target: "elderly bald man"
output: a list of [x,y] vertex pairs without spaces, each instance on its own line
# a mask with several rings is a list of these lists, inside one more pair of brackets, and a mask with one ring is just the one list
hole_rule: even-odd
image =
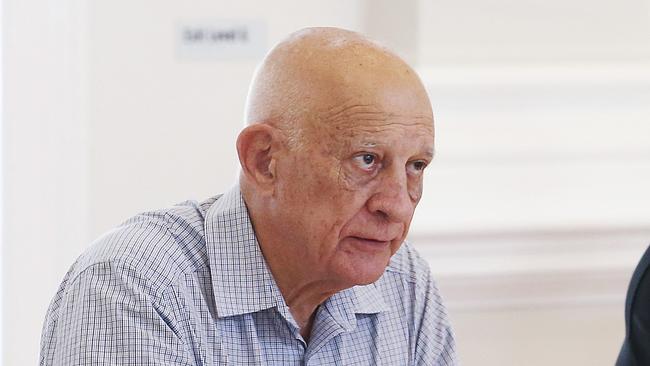
[[168,209],[140,214],[99,239],[69,270],[48,311],[41,344],[41,365],[424,365],[456,365],[455,346],[447,315],[426,263],[405,240],[414,211],[422,194],[423,172],[432,159],[434,147],[433,118],[428,97],[416,73],[394,53],[354,32],[331,28],[312,28],[297,32],[270,51],[253,80],[247,102],[246,125],[236,141],[241,168],[240,183],[226,193],[201,202],[186,202]]

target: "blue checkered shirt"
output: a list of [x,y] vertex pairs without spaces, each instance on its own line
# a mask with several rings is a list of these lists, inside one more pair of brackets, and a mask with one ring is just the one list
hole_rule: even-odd
[[76,261],[65,277],[48,310],[41,340],[40,365],[412,365],[456,365],[455,344],[445,310],[426,263],[406,242],[393,257],[381,278],[375,284],[353,287],[333,295],[318,308],[309,343],[304,341],[259,248],[240,190],[236,187],[227,193],[200,203],[186,202],[169,209],[140,214],[103,236]]

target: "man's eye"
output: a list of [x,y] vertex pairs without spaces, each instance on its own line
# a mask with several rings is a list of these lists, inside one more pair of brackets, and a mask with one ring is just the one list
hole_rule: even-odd
[[414,161],[409,164],[409,170],[410,170],[414,173],[419,174],[426,168],[427,164],[427,162],[426,161],[418,160],[419,161]]
[[363,169],[368,170],[372,168],[376,163],[377,157],[373,154],[367,153],[363,153],[365,154],[361,154],[354,157],[354,160],[357,165]]

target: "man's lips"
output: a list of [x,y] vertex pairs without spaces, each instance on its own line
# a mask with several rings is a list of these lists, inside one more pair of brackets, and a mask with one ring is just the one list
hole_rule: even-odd
[[389,242],[392,240],[390,239],[376,238],[372,237],[354,236],[350,236],[350,238],[354,238],[353,239],[365,241],[378,243],[384,243]]
[[378,248],[382,248],[386,246],[390,245],[391,241],[390,239],[386,240],[382,240],[382,238],[372,238],[357,236],[349,236],[348,239],[355,243],[361,244],[365,246],[373,247]]

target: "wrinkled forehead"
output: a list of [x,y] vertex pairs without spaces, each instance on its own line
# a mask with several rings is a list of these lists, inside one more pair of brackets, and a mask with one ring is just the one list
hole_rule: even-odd
[[375,103],[356,103],[352,102],[335,105],[320,113],[317,120],[317,125],[326,129],[336,131],[342,133],[353,130],[357,130],[368,133],[379,132],[390,130],[416,130],[422,133],[433,136],[433,116],[425,110],[397,108],[384,108],[380,105]]
[[370,77],[365,79],[357,79],[355,83],[337,85],[329,89],[327,93],[321,97],[320,104],[314,111],[317,117],[313,123],[343,131],[357,126],[372,129],[391,124],[395,124],[403,127],[416,126],[430,130],[433,135],[433,114],[427,94],[419,84],[401,80],[394,81],[386,78],[374,78]]
[[432,156],[434,149],[434,132],[432,115],[425,110],[401,110],[397,108],[392,110],[380,105],[372,103],[359,103],[352,102],[333,105],[319,114],[312,123],[307,125],[303,135],[304,142],[325,152],[335,155],[342,154],[349,150],[359,151],[379,149],[409,155],[421,154],[427,156]]

